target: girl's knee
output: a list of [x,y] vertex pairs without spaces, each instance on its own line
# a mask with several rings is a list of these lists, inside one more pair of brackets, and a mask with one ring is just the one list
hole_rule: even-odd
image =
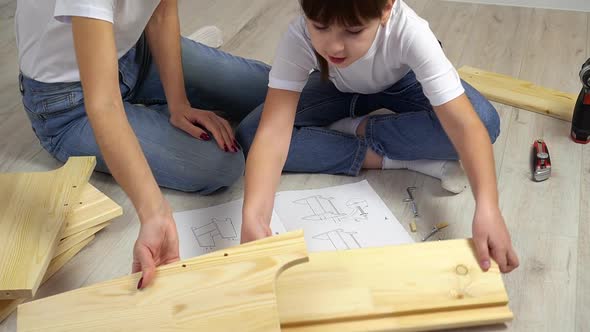
[[236,138],[239,143],[243,149],[244,153],[247,154],[253,142],[260,120],[264,104],[262,104],[255,109],[237,126],[236,131]]
[[483,123],[487,130],[491,140],[493,144],[500,133],[500,118],[498,113],[494,106],[482,95],[477,90],[467,83],[463,82],[464,87],[467,95],[472,104],[475,111]]

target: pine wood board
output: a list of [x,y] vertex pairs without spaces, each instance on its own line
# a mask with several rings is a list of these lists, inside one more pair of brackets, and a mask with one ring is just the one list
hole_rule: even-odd
[[[92,234],[91,236],[76,244],[61,254],[53,258],[42,281],[43,284],[46,281],[52,276],[96,237]],[[13,300],[0,300],[0,322],[7,318],[18,306],[26,301],[25,299],[15,299]]]
[[94,168],[96,161],[94,157],[73,157],[62,167],[56,170],[47,172],[21,173],[8,173],[0,175],[0,185],[3,189],[0,193],[0,255],[0,291],[0,299],[32,298],[39,286],[56,248],[65,225],[65,219],[72,206],[78,199]]
[[[512,314],[508,306],[493,306],[487,307],[467,309],[430,312],[426,312],[397,316],[386,316],[363,319],[340,320],[308,325],[290,325],[282,326],[281,331],[286,332],[347,332],[370,331],[406,332],[415,331],[429,331],[458,328],[469,327],[476,325],[484,326],[504,323],[512,319]],[[476,324],[472,323],[475,321],[479,322]]]
[[461,78],[469,83],[490,100],[518,108],[550,116],[559,119],[571,122],[574,108],[578,96],[576,95],[538,86],[530,82],[513,78],[509,76],[483,70],[467,66],[463,66],[458,71]]
[[54,256],[58,256],[67,251],[74,246],[97,233],[101,230],[110,225],[110,222],[106,222],[101,224],[82,231],[67,237],[60,240]]
[[[494,264],[490,270],[484,273],[479,267],[474,254],[472,241],[466,240],[448,240],[395,246],[344,251],[312,253],[308,263],[295,266],[283,273],[277,280],[277,298],[282,328],[307,325],[321,325],[326,322],[343,321],[363,321],[386,317],[390,320],[409,320],[401,317],[408,315],[413,316],[417,313],[460,310],[493,306],[506,307],[508,299],[498,266]],[[488,321],[483,316],[467,315],[460,320],[461,326],[479,325]],[[494,321],[509,321],[512,316],[509,310],[500,310]],[[433,327],[420,319],[415,319],[415,328]]]
[[307,261],[307,255],[303,234],[299,231],[276,236],[158,268],[156,278],[149,288],[140,291],[136,289],[140,273],[21,305],[18,309],[17,326],[19,331],[100,331],[111,330],[178,331],[182,330],[223,331],[279,331],[280,327],[275,295],[276,275],[289,266]]
[[62,234],[62,238],[68,237],[74,234],[106,222],[122,215],[122,208],[107,196],[89,183],[83,190],[78,202],[66,220],[66,225]]

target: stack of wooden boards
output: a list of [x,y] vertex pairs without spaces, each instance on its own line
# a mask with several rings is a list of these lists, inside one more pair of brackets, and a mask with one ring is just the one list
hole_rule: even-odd
[[87,182],[94,168],[96,158],[90,157],[83,158],[71,158],[65,166],[55,171],[39,173],[15,173],[0,174],[0,251],[0,321],[9,316],[19,304],[33,297],[40,284],[48,279],[94,239],[96,233],[110,224],[110,220],[122,214],[122,208]]
[[398,246],[307,254],[302,232],[291,232],[158,268],[154,284],[139,292],[136,287],[140,275],[136,274],[21,305],[18,310],[18,330],[23,331],[197,331],[418,331],[483,325],[506,322],[513,318],[498,266],[494,265],[485,273],[479,268],[471,240],[440,241]]

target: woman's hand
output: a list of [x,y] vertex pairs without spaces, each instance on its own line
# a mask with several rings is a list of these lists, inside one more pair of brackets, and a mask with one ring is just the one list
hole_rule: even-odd
[[142,277],[139,282],[137,288],[140,289],[144,288],[150,284],[155,276],[155,268],[158,266],[168,264],[179,260],[179,249],[178,236],[176,226],[172,216],[172,212],[167,202],[164,200],[158,212],[154,215],[141,220],[141,226],[137,240],[134,246],[132,272],[134,273],[142,271]]
[[169,111],[171,112],[170,123],[174,126],[186,132],[195,138],[207,141],[211,139],[210,135],[203,129],[205,129],[211,133],[215,139],[220,149],[229,152],[238,152],[238,145],[231,127],[228,121],[212,112],[193,108],[189,105],[184,105]]
[[506,273],[510,272],[519,266],[519,261],[511,242],[510,236],[498,206],[483,206],[476,209],[472,230],[473,232],[473,239],[475,243],[477,257],[481,268],[486,272],[490,267],[490,256],[498,263],[501,272]]

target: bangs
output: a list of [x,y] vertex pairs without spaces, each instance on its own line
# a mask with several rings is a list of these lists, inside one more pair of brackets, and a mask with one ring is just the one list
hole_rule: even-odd
[[388,0],[300,0],[301,6],[307,18],[323,25],[328,25],[335,24],[343,26],[358,26],[366,24],[371,19],[380,18]]

